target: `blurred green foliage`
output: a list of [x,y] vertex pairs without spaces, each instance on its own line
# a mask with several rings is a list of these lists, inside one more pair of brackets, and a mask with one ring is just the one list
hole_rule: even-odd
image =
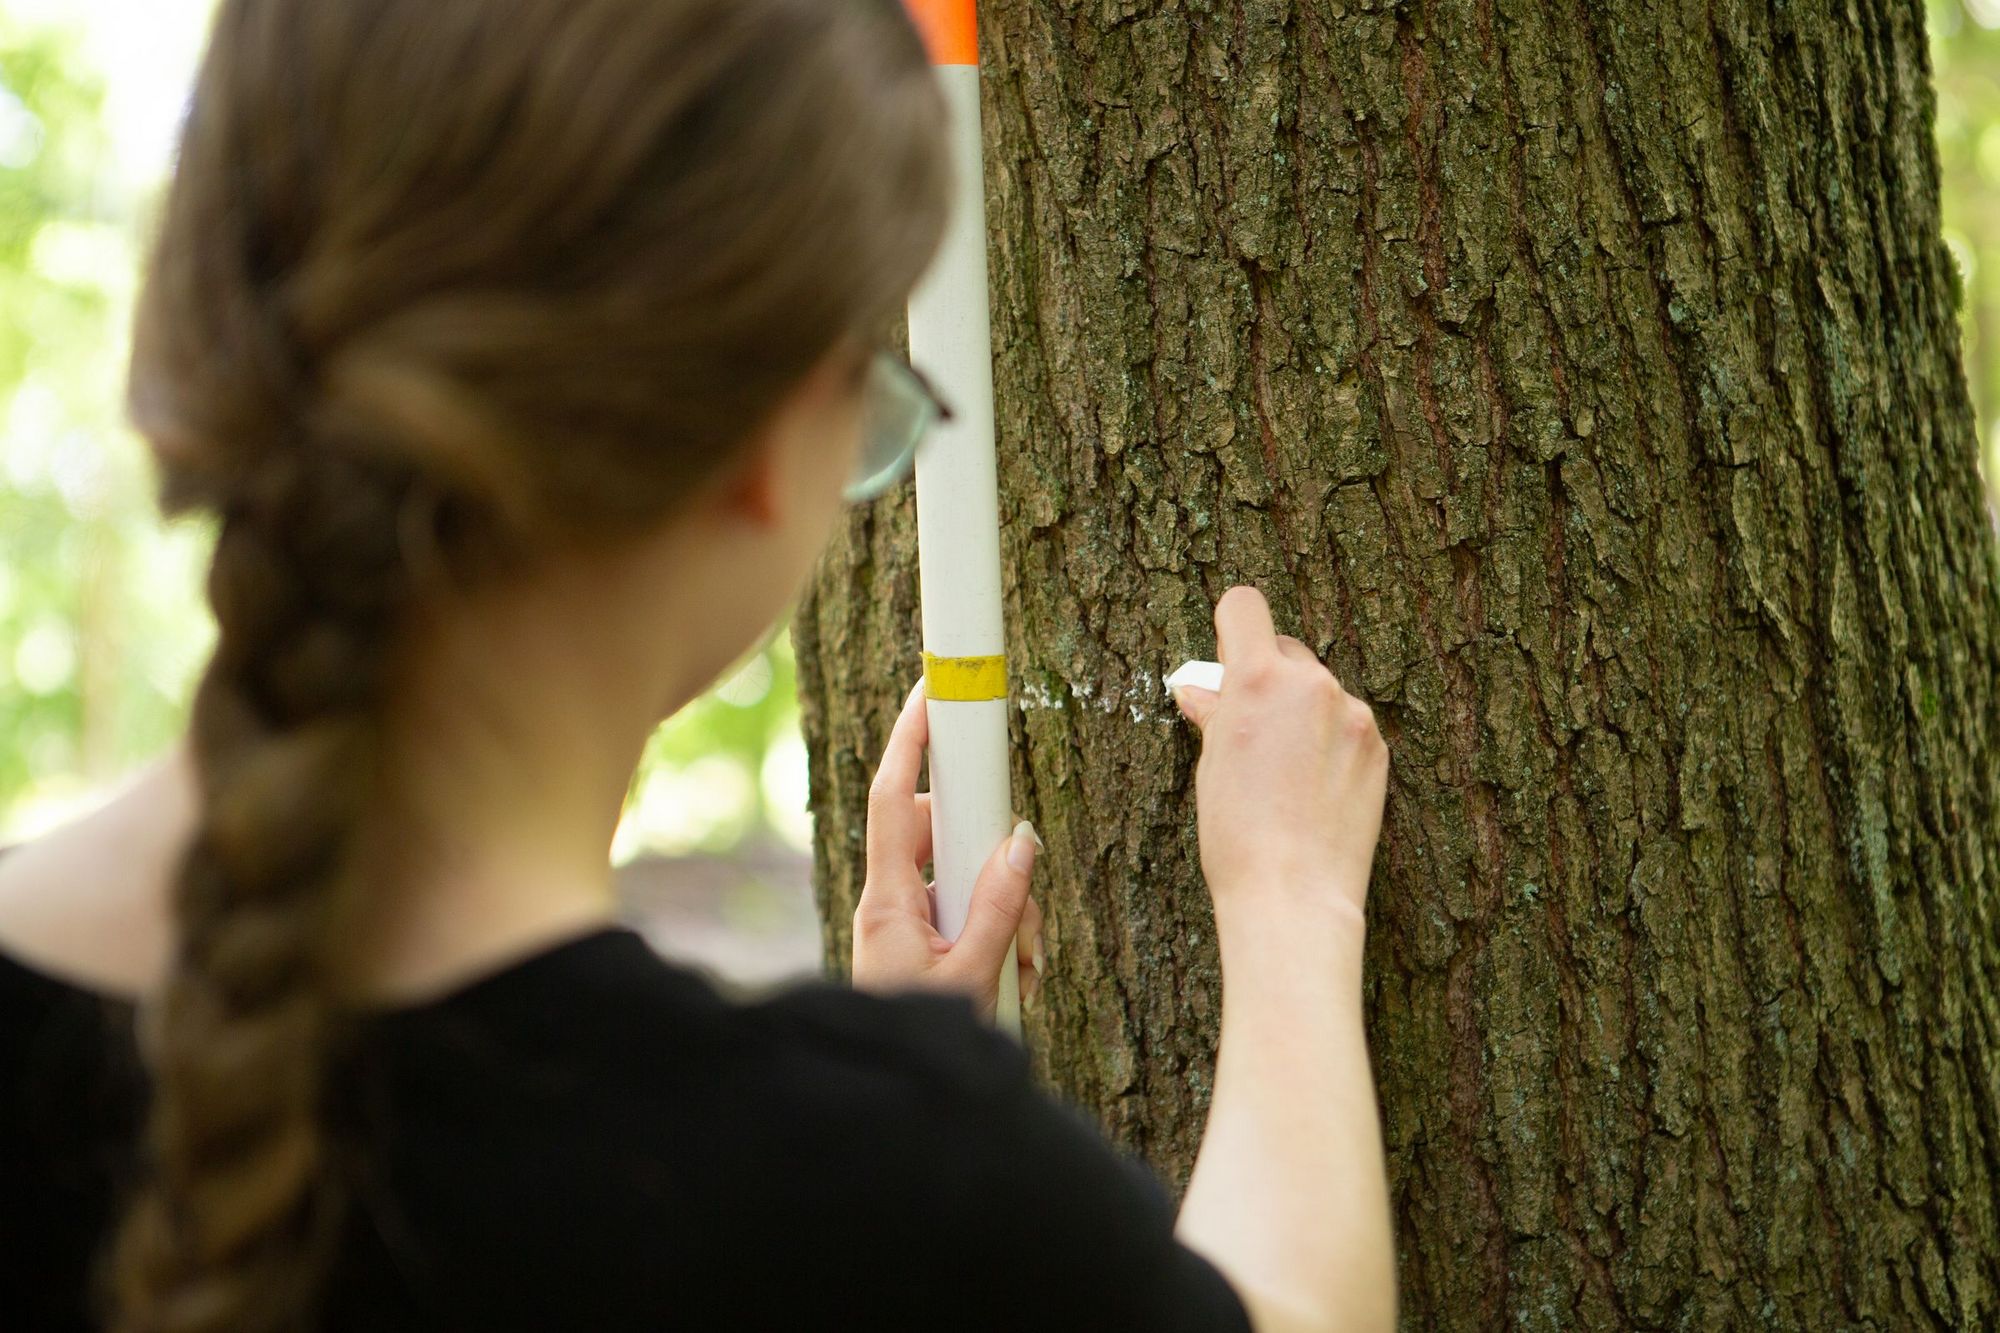
[[1983,436],[1985,473],[1990,491],[2000,496],[2000,0],[1929,0],[1928,10],[1937,98],[1936,132],[1942,169],[1945,235],[1960,267],[1966,370]]
[[50,31],[24,32],[0,20],[0,811],[33,797],[53,797],[156,751],[179,726],[187,676],[207,644],[199,617],[185,614],[201,537],[197,531],[160,532],[152,516],[140,452],[119,421],[123,320],[133,282],[128,201],[102,170],[108,154],[100,116],[105,92],[70,36]]
[[[211,535],[198,523],[161,524],[153,511],[145,450],[121,421],[125,337],[145,223],[158,180],[132,187],[107,145],[106,78],[73,30],[22,26],[0,0],[0,842],[30,835],[166,744],[184,724],[186,701],[213,639],[200,588]],[[745,839],[775,836],[800,846],[809,834],[790,645],[781,635],[653,736],[632,787],[619,857],[647,850],[727,851]],[[1928,0],[1938,104],[1937,133],[1944,174],[1946,236],[1961,269],[1968,375],[1979,411],[1988,479],[2000,478],[2000,0]],[[109,3],[38,6],[78,25],[128,23]],[[199,28],[209,0],[171,0],[180,9],[165,22]]]

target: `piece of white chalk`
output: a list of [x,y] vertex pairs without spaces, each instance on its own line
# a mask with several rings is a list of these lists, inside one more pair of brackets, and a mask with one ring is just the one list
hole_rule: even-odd
[[1218,663],[1191,659],[1165,677],[1163,684],[1170,696],[1180,686],[1191,686],[1219,693],[1222,687],[1224,667]]

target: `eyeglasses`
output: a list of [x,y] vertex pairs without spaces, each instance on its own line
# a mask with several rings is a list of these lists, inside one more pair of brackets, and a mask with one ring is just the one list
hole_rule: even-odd
[[893,352],[882,350],[875,352],[865,385],[862,450],[843,496],[850,501],[866,501],[880,495],[907,476],[918,448],[934,425],[953,419],[953,412],[922,374]]

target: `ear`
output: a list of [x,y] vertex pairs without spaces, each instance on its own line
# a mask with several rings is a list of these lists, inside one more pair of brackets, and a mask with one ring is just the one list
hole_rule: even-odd
[[762,432],[741,451],[738,464],[722,490],[722,503],[729,512],[757,527],[771,529],[781,526],[783,511],[779,440],[773,431]]
[[844,342],[815,366],[766,419],[740,451],[739,458],[722,489],[722,503],[729,514],[765,530],[775,530],[796,517],[794,511],[802,496],[814,493],[820,472],[839,461],[825,448],[825,420],[836,404],[856,400],[869,361],[863,355],[856,370],[856,354]]

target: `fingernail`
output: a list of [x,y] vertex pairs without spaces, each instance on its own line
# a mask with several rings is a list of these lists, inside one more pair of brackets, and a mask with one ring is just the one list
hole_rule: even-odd
[[1008,864],[1017,871],[1025,873],[1032,869],[1036,853],[1042,844],[1029,821],[1023,820],[1016,825],[1010,840],[1007,856]]
[[1031,964],[1038,979],[1045,973],[1045,955],[1042,937],[1039,933],[1034,940],[1031,955]]

